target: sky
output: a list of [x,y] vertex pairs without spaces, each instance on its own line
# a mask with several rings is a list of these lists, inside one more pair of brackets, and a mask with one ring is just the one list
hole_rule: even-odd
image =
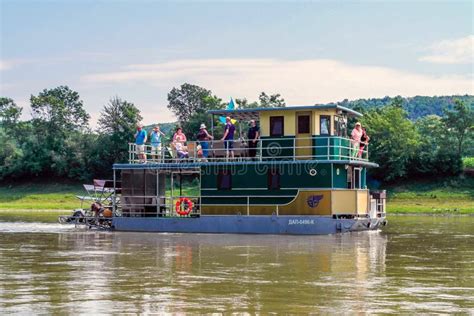
[[16,1],[0,0],[0,95],[11,98],[23,108],[23,119],[30,118],[29,98],[44,89],[65,85],[78,92],[91,116],[91,123],[94,127],[101,110],[111,97],[117,96],[133,103],[141,110],[144,124],[175,121],[174,115],[166,108],[168,91],[186,82],[202,86],[227,102],[232,97],[254,101],[262,91],[281,94],[289,106],[333,102],[349,99],[395,96],[474,94],[474,58],[473,1],[312,1],[217,2],[203,1]]

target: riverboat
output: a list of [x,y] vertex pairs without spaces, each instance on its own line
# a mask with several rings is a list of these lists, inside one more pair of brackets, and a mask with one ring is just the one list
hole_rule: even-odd
[[368,168],[374,168],[379,166],[369,160],[368,144],[363,149],[353,148],[348,136],[347,121],[362,116],[358,112],[338,105],[278,107],[264,108],[208,111],[211,116],[211,135],[214,129],[215,117],[230,117],[236,122],[240,129],[251,120],[258,122],[260,127],[260,136],[257,143],[249,149],[249,141],[241,138],[233,142],[234,157],[230,158],[229,152],[223,141],[210,141],[208,155],[203,155],[203,149],[199,142],[189,141],[185,144],[186,156],[179,155],[173,145],[163,146],[160,152],[152,152],[151,145],[145,148],[146,162],[141,160],[136,145],[129,143],[129,162],[113,164],[113,181],[94,180],[94,186],[87,186],[90,197],[78,197],[82,200],[95,200],[91,211],[61,218],[60,221],[122,231],[195,233],[286,234],[304,235],[329,234],[378,229],[387,224],[385,208],[385,191],[368,191],[366,179]]
[[348,137],[347,122],[362,115],[358,112],[338,105],[315,106],[264,108],[208,111],[212,117],[211,134],[215,117],[230,117],[238,122],[240,127],[252,119],[259,123],[260,135],[255,151],[251,153],[248,147],[248,140],[240,139],[233,142],[234,157],[230,159],[224,141],[210,141],[209,155],[204,159],[199,142],[186,142],[187,156],[179,159],[175,148],[163,146],[162,153],[151,153],[151,147],[146,146],[146,163],[140,160],[135,144],[129,144],[129,162],[113,164],[113,195],[110,200],[113,213],[110,226],[117,231],[196,233],[281,234],[309,235],[329,234],[378,229],[386,224],[385,191],[368,191],[366,181],[367,169],[379,166],[369,160],[368,146],[361,149],[353,147]]

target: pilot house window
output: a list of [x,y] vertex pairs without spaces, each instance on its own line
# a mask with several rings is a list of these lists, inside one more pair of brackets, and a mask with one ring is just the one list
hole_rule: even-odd
[[310,132],[310,116],[308,115],[301,115],[299,116],[298,117],[298,134],[309,134]]
[[320,135],[330,135],[330,116],[320,116]]
[[346,120],[344,117],[340,116],[334,116],[335,132],[336,135],[342,137],[346,137],[347,135],[347,127]]
[[284,134],[284,117],[282,116],[273,116],[271,117],[270,118],[270,136],[272,137],[276,137],[283,136]]

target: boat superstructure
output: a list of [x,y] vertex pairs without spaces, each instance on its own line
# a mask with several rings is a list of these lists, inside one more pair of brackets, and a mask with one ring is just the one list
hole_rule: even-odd
[[256,157],[249,157],[248,140],[234,140],[234,159],[227,158],[225,146],[222,141],[212,141],[208,159],[202,158],[199,142],[187,142],[188,158],[178,159],[174,148],[163,146],[163,152],[153,155],[147,150],[147,163],[140,163],[135,145],[130,144],[129,162],[113,165],[115,196],[112,200],[114,213],[112,224],[114,230],[160,232],[286,234],[325,234],[361,230],[376,229],[385,224],[385,191],[369,192],[366,182],[367,169],[379,166],[369,161],[369,151],[367,146],[359,152],[351,147],[351,142],[347,135],[347,121],[362,115],[350,109],[335,105],[331,106],[309,106],[210,111],[214,121],[214,116],[229,116],[241,123],[254,120],[259,122],[261,136],[256,149]]

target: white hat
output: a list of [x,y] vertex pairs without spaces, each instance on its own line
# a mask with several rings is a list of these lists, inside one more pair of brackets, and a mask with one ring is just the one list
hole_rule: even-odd
[[202,123],[200,126],[200,129],[205,129],[206,127],[206,125]]

